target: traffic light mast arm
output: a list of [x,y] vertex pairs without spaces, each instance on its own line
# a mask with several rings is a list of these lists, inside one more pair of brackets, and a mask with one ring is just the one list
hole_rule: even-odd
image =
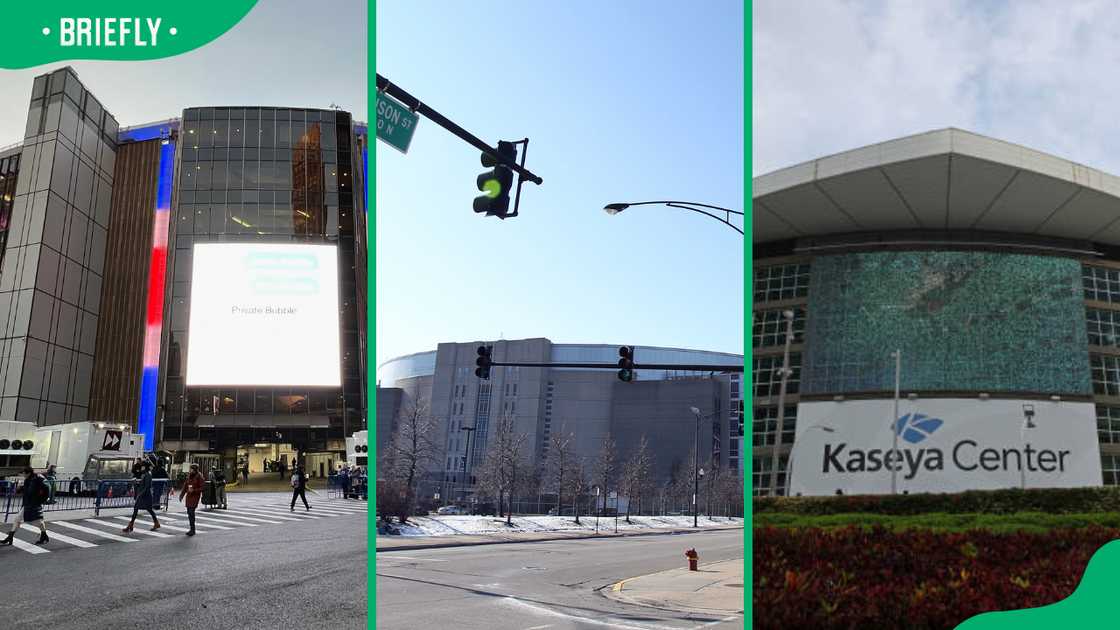
[[[660,364],[634,363],[633,370],[674,370],[720,372],[736,372],[740,373],[744,371],[744,365],[709,365],[687,364]],[[612,363],[543,363],[521,362],[502,362],[494,361],[489,364],[495,367],[528,367],[602,369],[617,370],[619,365]]]
[[539,185],[543,183],[543,179],[529,171],[514,161],[506,161],[498,152],[496,148],[492,147],[405,91],[392,83],[378,73],[376,79],[378,91],[386,93],[395,98],[411,110],[420,114],[487,154],[494,157],[496,161],[505,165],[525,179]]

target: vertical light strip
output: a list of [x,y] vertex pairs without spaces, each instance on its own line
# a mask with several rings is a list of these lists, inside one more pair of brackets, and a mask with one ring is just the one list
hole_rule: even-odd
[[145,334],[138,429],[144,436],[144,451],[151,451],[154,447],[155,422],[165,283],[171,194],[174,168],[174,144],[168,139],[163,139],[161,147],[158,171],[157,196],[154,219],[145,326]]

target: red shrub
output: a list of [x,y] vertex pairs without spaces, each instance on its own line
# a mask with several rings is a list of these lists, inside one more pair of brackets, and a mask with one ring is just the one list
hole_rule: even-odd
[[851,528],[837,529],[754,528],[753,628],[950,628],[981,612],[1037,607],[1062,600],[1074,591],[1093,552],[1120,535],[1120,530],[1095,527],[1054,530],[1043,534],[1027,533],[1001,534],[983,530],[964,532],[938,532],[916,529],[893,532],[883,528]]

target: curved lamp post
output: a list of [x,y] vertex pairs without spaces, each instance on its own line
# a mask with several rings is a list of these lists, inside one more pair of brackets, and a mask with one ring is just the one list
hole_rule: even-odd
[[[692,211],[712,218],[726,225],[739,233],[744,234],[742,229],[730,222],[731,215],[744,216],[743,212],[705,204],[681,201],[662,200],[660,201],[653,201],[629,203],[612,203],[605,206],[604,211],[611,215],[615,215],[632,206],[651,205],[660,205]],[[723,213],[722,218],[718,213]]]

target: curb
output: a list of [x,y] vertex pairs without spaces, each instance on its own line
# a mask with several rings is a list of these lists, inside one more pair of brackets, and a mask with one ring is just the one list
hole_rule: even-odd
[[[635,599],[627,595],[622,594],[625,584],[638,579],[655,576],[680,570],[678,567],[649,574],[629,578],[595,589],[602,596],[612,600],[635,606],[665,611],[707,615],[716,614],[725,614],[738,615],[743,614],[743,610],[733,611],[721,609],[709,609],[697,607],[670,605],[659,605],[640,599]],[[735,559],[726,559],[717,562],[735,562]]]
[[660,530],[649,532],[642,532],[611,534],[597,534],[569,536],[555,536],[546,538],[503,540],[459,541],[435,542],[427,544],[408,545],[385,547],[376,547],[375,552],[387,552],[429,549],[506,544],[514,544],[570,540],[635,537],[662,535],[672,535],[691,534],[715,531],[726,531],[744,529],[741,525],[736,527],[714,527],[697,530],[692,529],[680,530]]

